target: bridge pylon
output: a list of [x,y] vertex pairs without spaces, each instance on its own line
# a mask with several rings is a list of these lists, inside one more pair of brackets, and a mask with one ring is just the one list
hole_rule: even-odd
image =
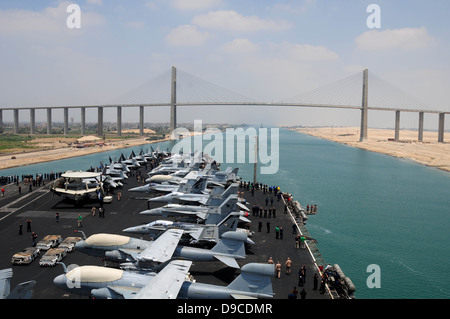
[[363,70],[363,80],[362,97],[361,118],[360,143],[367,140],[368,120],[367,122],[368,114],[368,69]]
[[177,100],[176,92],[177,84],[177,76],[176,67],[172,66],[171,90],[171,95],[170,122],[170,126],[169,128],[171,136],[173,132],[176,129],[177,125],[177,112],[176,108]]

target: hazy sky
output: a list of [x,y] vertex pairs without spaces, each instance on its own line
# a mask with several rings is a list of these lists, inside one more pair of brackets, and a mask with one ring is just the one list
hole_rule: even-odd
[[[450,83],[450,24],[448,18],[450,0],[397,0],[393,1],[309,0],[286,1],[264,0],[92,0],[69,1],[1,0],[0,6],[0,106],[93,105],[107,103],[170,70],[173,64],[179,70],[259,101],[276,101],[287,99],[359,73],[364,69],[412,96],[425,102],[432,109],[450,111],[449,93]],[[247,123],[263,123],[267,125],[359,125],[360,111],[303,108],[235,107],[206,107],[179,108],[179,122],[191,122],[197,118],[206,122]],[[394,126],[394,112],[369,112],[369,126]],[[170,119],[168,106],[145,110],[145,122],[166,122]],[[69,28],[66,21],[71,14],[67,9],[73,2],[81,7],[80,28]],[[380,7],[380,28],[370,28],[366,21],[372,13],[366,11],[371,3]],[[418,115],[402,113],[401,122],[404,127],[417,127]],[[138,121],[138,109],[132,108],[123,112],[123,121]],[[425,128],[437,128],[437,115],[425,115]],[[107,109],[104,120],[116,121],[116,109]],[[96,122],[95,110],[87,110],[87,121]],[[69,116],[79,121],[79,109],[70,111]],[[12,119],[12,111],[3,111],[4,122]],[[37,111],[37,121],[45,120],[45,111]],[[20,119],[26,122],[29,117],[28,112],[20,111]],[[62,121],[62,111],[54,111],[54,119]]]

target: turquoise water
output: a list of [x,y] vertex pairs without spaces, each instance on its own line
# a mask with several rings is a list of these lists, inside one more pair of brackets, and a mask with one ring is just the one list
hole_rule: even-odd
[[[450,298],[450,289],[447,285],[446,272],[450,265],[448,220],[450,211],[450,174],[405,160],[346,146],[306,135],[280,129],[280,161],[278,173],[271,175],[259,175],[258,179],[267,184],[280,186],[282,190],[291,193],[302,205],[317,204],[320,212],[308,220],[307,226],[311,236],[318,240],[318,246],[326,261],[331,264],[338,263],[346,275],[350,277],[357,288],[356,297],[376,299]],[[0,175],[38,173],[73,169],[84,170],[90,166],[98,164],[100,160],[107,162],[109,156],[119,158],[121,153],[130,154],[132,149],[138,153],[142,147],[134,147],[75,158],[0,171]],[[380,267],[380,288],[368,288],[366,281],[371,274],[366,268],[374,263]],[[239,175],[246,180],[253,180],[253,164],[242,164],[230,163],[229,166],[240,167]],[[164,142],[152,146],[160,145],[161,149],[171,148],[174,142]],[[142,146],[144,150],[150,146]]]
[[[277,175],[263,177],[265,183],[279,185],[282,189],[291,193],[305,206],[310,203],[319,205],[319,213],[308,220],[307,227],[312,237],[317,238],[319,249],[327,262],[331,264],[338,263],[357,287],[356,298],[450,298],[450,289],[442,275],[450,267],[450,234],[448,230],[450,207],[450,174],[405,160],[346,146],[336,143],[285,130],[280,130],[280,169]],[[366,281],[370,274],[366,268],[373,263],[380,267],[380,288],[368,288]]]

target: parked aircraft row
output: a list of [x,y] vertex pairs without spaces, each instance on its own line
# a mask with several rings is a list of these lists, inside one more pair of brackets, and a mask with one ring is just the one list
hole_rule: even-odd
[[[182,218],[183,222],[168,220],[158,220],[143,225],[131,226],[124,229],[126,233],[151,235],[153,240],[145,240],[117,234],[94,234],[88,237],[83,232],[83,239],[76,244],[76,249],[80,252],[103,258],[118,264],[120,269],[94,266],[83,266],[67,271],[54,279],[55,285],[70,292],[87,295],[97,298],[168,298],[273,298],[271,281],[274,271],[274,265],[250,263],[240,268],[238,261],[246,259],[246,244],[255,244],[250,238],[251,232],[237,227],[239,222],[250,223],[247,218],[249,209],[237,197],[238,182],[237,169],[220,171],[215,163],[207,155],[197,154],[175,154],[158,161],[159,165],[148,173],[148,184],[128,190],[145,194],[160,192],[166,186],[167,195],[149,198],[153,202],[168,202],[164,206],[140,212],[144,215]],[[188,273],[193,262],[220,262],[229,267],[240,270],[240,275],[226,287],[195,282]],[[141,166],[146,160],[144,154],[140,154],[140,163],[136,156],[129,159]],[[211,248],[203,248],[192,246],[192,244],[210,244]],[[135,164],[127,164],[128,169],[136,168]],[[124,171],[125,158],[120,159]],[[110,165],[109,169],[118,169],[117,165]]]
[[157,160],[162,152],[152,150],[149,154],[141,152],[137,157],[133,152],[127,160],[122,153],[118,161],[114,161],[110,158],[109,166],[102,163],[100,168],[91,168],[89,172],[77,171],[68,171],[61,175],[61,177],[53,182],[50,187],[50,191],[55,195],[60,196],[64,196],[64,199],[71,201],[78,205],[90,200],[101,200],[107,203],[113,199],[108,194],[108,189],[115,189],[123,186],[123,184],[128,177],[131,169],[138,169],[140,165],[145,163],[149,160]]

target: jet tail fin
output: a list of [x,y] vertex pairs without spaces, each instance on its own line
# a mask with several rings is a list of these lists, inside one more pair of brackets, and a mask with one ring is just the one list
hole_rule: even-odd
[[239,219],[240,216],[236,216],[235,214],[231,213],[229,214],[217,224],[218,230],[219,230],[219,234],[222,234],[229,231],[236,231],[238,225]]
[[36,281],[32,280],[33,281],[29,281],[18,284],[13,290],[8,297],[8,299],[31,299],[32,295],[32,290],[34,287],[36,283]]
[[223,201],[220,205],[220,213],[222,216],[226,216],[232,212],[235,211],[236,205],[238,201],[238,199],[237,195],[233,194],[235,195],[231,195],[224,199]]
[[240,268],[236,260],[237,259],[235,259],[231,257],[219,255],[215,255],[214,257],[220,261],[222,262],[229,267],[238,269]]
[[233,231],[229,231],[224,233],[219,241],[211,250],[212,252],[230,255],[233,255],[241,257],[245,257],[246,253],[245,248],[244,242],[245,243],[247,239],[247,235],[245,233]]
[[212,189],[211,195],[219,195],[217,196],[211,196],[211,197],[208,201],[207,205],[210,206],[220,206],[226,199],[232,195],[236,195],[239,185],[238,183],[234,183],[230,185],[224,191],[223,187],[216,187]]
[[35,281],[30,281],[18,284],[10,293],[10,282],[12,277],[13,271],[12,273],[12,268],[7,268],[9,269],[0,270],[0,299],[30,299],[32,294],[32,290],[37,282]]
[[233,183],[229,185],[227,189],[226,188],[222,194],[222,198],[226,198],[233,194],[236,194],[239,186],[239,183]]
[[200,183],[198,184],[193,187],[194,191],[195,191],[196,188],[197,190],[198,191],[196,192],[201,193],[206,190],[207,186],[207,179],[201,179]]
[[249,292],[254,293],[256,298],[273,298],[273,292],[271,279],[274,275],[274,264],[250,263],[245,265],[241,269],[241,274],[232,282],[227,286],[228,289],[236,291],[235,298],[239,298],[239,292]]

